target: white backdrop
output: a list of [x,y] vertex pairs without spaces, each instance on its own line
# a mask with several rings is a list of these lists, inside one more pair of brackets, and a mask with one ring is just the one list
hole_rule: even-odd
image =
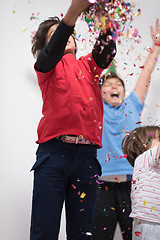
[[[38,87],[35,74],[33,68],[34,60],[30,51],[31,46],[30,42],[31,38],[30,36],[32,31],[36,30],[39,23],[48,16],[56,15],[60,16],[66,12],[71,0],[9,0],[1,2],[1,16],[0,27],[1,31],[0,58],[1,73],[0,88],[0,107],[1,111],[0,124],[0,141],[1,163],[0,186],[0,239],[9,240],[29,240],[30,215],[31,207],[32,185],[33,176],[30,169],[35,160],[35,153],[37,146],[35,143],[37,136],[36,130],[41,114],[41,108],[42,104],[40,91]],[[118,46],[118,52],[116,57],[117,71],[126,82],[127,94],[133,89],[147,54],[147,47],[151,47],[152,42],[150,34],[149,26],[155,24],[155,20],[159,16],[160,0],[136,0],[137,5],[142,11],[141,16],[137,17],[132,24],[131,33],[136,27],[141,37],[141,42],[137,43],[133,40],[129,41],[125,36],[121,38],[121,42]],[[146,101],[146,105],[142,114],[142,120],[143,124],[160,124],[160,96],[159,92],[160,86],[160,60],[159,58],[154,72],[152,76],[150,89]],[[62,230],[60,236],[60,240],[65,238],[64,228],[65,222],[63,215],[62,220]],[[91,47],[83,46],[84,50],[80,48],[78,55],[84,54]],[[76,29],[82,29],[81,22]],[[34,13],[35,19],[32,18]],[[130,76],[131,72],[134,75]]]

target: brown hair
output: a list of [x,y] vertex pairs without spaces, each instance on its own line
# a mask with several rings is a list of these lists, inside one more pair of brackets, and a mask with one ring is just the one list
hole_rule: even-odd
[[37,56],[42,49],[45,45],[46,43],[46,39],[47,33],[50,27],[56,24],[59,24],[60,23],[60,19],[56,16],[54,17],[50,17],[46,20],[42,22],[39,26],[37,31],[32,40],[32,48],[31,50],[34,57],[38,57]]
[[101,90],[101,88],[104,82],[108,79],[115,78],[119,80],[121,82],[125,92],[125,87],[124,82],[117,74],[111,71],[112,72],[107,72],[109,73],[104,74],[101,76],[99,86]]
[[160,136],[160,127],[156,126],[146,126],[142,127],[139,127],[132,131],[130,133],[128,136],[125,136],[122,142],[122,147],[124,154],[127,154],[127,159],[132,166],[134,166],[135,159],[141,154],[150,148],[152,143],[152,139],[155,139],[158,131],[159,138]]
[[[47,33],[51,26],[55,25],[60,23],[61,20],[56,16],[54,17],[50,17],[46,20],[42,22],[39,26],[37,31],[32,40],[32,46],[31,51],[34,57],[37,57],[40,51],[42,50],[46,43],[46,39]],[[77,44],[75,38],[76,38],[73,32],[72,36],[74,40],[75,45],[77,48]],[[76,56],[76,51],[78,50],[75,50],[75,54]]]

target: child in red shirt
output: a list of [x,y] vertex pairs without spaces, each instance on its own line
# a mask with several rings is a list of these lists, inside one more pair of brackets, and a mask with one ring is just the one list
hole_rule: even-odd
[[93,50],[90,54],[77,60],[75,56],[76,50],[76,46],[73,33],[75,23],[80,13],[91,5],[87,0],[73,0],[64,18],[61,22],[57,17],[51,18],[41,23],[35,36],[33,39],[32,52],[34,56],[38,56],[35,66],[39,85],[42,93],[43,103],[43,107],[42,111],[43,115],[38,127],[38,141],[37,160],[32,169],[34,172],[34,183],[30,240],[57,240],[59,232],[62,207],[65,200],[66,212],[66,228],[68,240],[75,240],[92,239],[91,231],[92,227],[97,195],[97,178],[101,171],[100,166],[96,158],[97,148],[101,147],[103,108],[101,94],[98,85],[100,75],[105,67],[107,68],[115,55],[116,50],[115,43],[107,37],[112,34],[109,30],[104,34],[100,34]]

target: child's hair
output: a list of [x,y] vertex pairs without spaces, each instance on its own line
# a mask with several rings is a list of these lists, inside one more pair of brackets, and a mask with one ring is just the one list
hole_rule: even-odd
[[109,72],[105,74],[103,74],[100,78],[99,86],[101,90],[101,88],[104,82],[108,79],[115,78],[119,80],[121,82],[125,92],[125,87],[124,82],[117,74],[111,71],[112,72]]
[[[34,57],[37,57],[39,53],[43,48],[46,44],[46,39],[47,33],[51,26],[55,25],[60,23],[61,20],[56,16],[54,17],[50,17],[46,20],[43,21],[39,26],[37,31],[32,40],[32,46],[31,51]],[[75,36],[73,33],[72,36],[74,40],[76,47],[77,45],[75,40]],[[75,53],[76,55],[76,50]]]
[[49,17],[48,19],[44,21],[39,25],[38,30],[37,30],[35,35],[32,40],[32,48],[31,50],[34,57],[35,55],[35,58],[42,49],[45,45],[46,43],[46,39],[47,33],[51,26],[55,25],[60,23],[60,19],[57,17]]
[[153,139],[157,138],[157,134],[159,138],[160,136],[160,127],[156,126],[146,126],[142,127],[139,127],[129,133],[129,135],[125,136],[122,142],[122,147],[124,154],[127,154],[127,159],[132,166],[134,166],[135,159],[141,154],[146,151],[150,148],[152,143],[152,139]]

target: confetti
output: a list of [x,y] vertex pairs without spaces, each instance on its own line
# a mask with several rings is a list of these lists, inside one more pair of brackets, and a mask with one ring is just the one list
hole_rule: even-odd
[[90,178],[94,178],[98,176],[98,174],[95,175]]
[[[81,20],[84,20],[88,25],[90,33],[91,32],[97,32],[97,30],[101,30],[106,33],[107,29],[109,29],[113,30],[114,34],[112,35],[113,39],[115,39],[122,34],[125,28],[125,23],[129,20],[131,21],[133,18],[133,16],[138,16],[142,13],[140,9],[138,9],[138,13],[134,14],[133,11],[134,5],[127,2],[127,3],[121,0],[107,1],[109,0],[90,0],[89,2],[93,4],[85,11],[81,14]],[[129,32],[127,34],[129,37]]]
[[147,48],[147,52],[151,52],[152,54],[153,50],[151,48]]
[[80,198],[83,198],[87,195],[84,193],[85,192],[81,193]]
[[131,73],[129,74],[126,75],[133,76],[133,73]]
[[107,153],[105,162],[108,162],[110,159],[109,153],[108,155]]
[[127,158],[127,154],[124,155],[119,157],[120,158]]
[[137,237],[141,236],[141,232],[136,231],[135,234]]
[[131,182],[133,184],[137,183],[135,182],[137,181],[132,179]]
[[72,186],[75,190],[76,188],[76,186],[72,184]]
[[145,67],[143,66],[138,67],[142,69]]
[[87,237],[88,236],[92,236],[92,233],[90,232],[86,232]]
[[97,179],[96,181],[99,185],[105,183],[103,182],[99,182]]
[[27,29],[26,27],[23,27],[22,31],[23,30],[24,33]]
[[147,203],[144,199],[143,205],[146,205]]
[[84,209],[80,209],[80,212],[84,211]]
[[152,209],[155,211],[156,211],[155,207],[153,205]]
[[35,19],[39,20],[39,18],[34,15],[34,14],[33,12],[30,18],[31,22],[34,18]]

